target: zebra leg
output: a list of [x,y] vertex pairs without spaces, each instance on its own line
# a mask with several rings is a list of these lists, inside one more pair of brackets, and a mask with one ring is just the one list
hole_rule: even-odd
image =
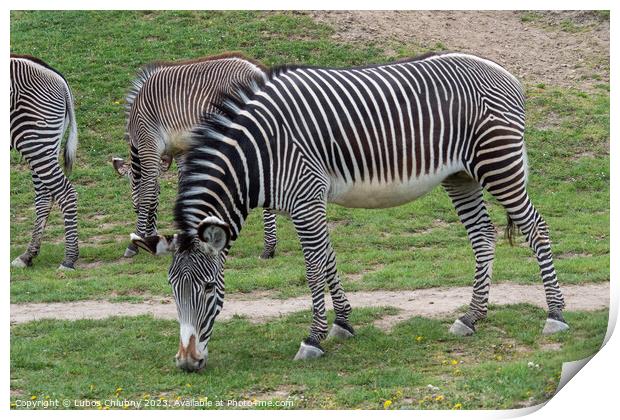
[[349,323],[348,318],[351,312],[351,307],[342,287],[337,271],[335,254],[331,245],[328,247],[328,254],[326,270],[326,280],[329,288],[336,317],[327,338],[343,339],[352,338],[355,334],[353,327]]
[[[159,187],[157,176],[158,174],[158,167],[150,168],[145,165],[145,160],[142,160],[142,175],[139,188],[139,198],[138,215],[136,227],[136,234],[144,239],[151,228],[149,221],[152,222],[153,214],[157,207]],[[156,161],[156,165],[160,162]]]
[[467,336],[475,333],[475,325],[478,320],[486,318],[487,314],[489,293],[492,275],[492,270],[495,248],[496,232],[490,220],[483,198],[482,188],[479,183],[467,175],[463,174],[457,174],[446,179],[443,184],[456,209],[458,216],[465,227],[474,252],[476,263],[472,298],[467,313],[456,320],[449,331],[456,335]]
[[509,221],[515,224],[525,236],[530,247],[536,256],[540,269],[542,281],[544,286],[548,311],[548,316],[542,334],[551,334],[570,329],[562,315],[562,311],[565,305],[563,295],[558,284],[556,272],[554,267],[548,228],[542,217],[532,204],[525,188],[525,183],[522,181],[511,189],[506,189],[505,184],[487,188],[490,193],[502,204],[508,213]]
[[60,168],[57,161],[53,168],[43,176],[36,169],[35,171],[44,185],[50,192],[53,198],[59,205],[64,217],[65,237],[65,256],[63,261],[58,268],[62,270],[65,269],[74,269],[74,265],[79,256],[77,222],[77,192]]
[[313,307],[313,319],[308,337],[301,343],[300,348],[294,359],[299,360],[318,358],[324,354],[324,350],[320,347],[320,342],[327,337],[327,322],[325,306],[325,290],[327,255],[329,247],[329,237],[327,228],[325,203],[318,203],[314,202],[304,206],[300,206],[295,213],[291,215],[301,243],[305,261],[307,281],[311,291]]
[[264,230],[264,249],[260,257],[262,259],[268,259],[274,256],[277,243],[276,228],[276,215],[267,209],[263,210]]
[[159,200],[160,190],[160,186],[158,182],[156,185],[156,190],[155,199],[152,207],[148,210],[147,224],[145,233],[145,237],[148,236],[153,236],[157,235],[157,211]]
[[44,229],[53,204],[53,197],[33,170],[31,173],[35,191],[35,206],[36,218],[31,241],[26,251],[10,263],[14,267],[24,267],[32,265],[32,261],[39,253],[41,244],[41,240]]

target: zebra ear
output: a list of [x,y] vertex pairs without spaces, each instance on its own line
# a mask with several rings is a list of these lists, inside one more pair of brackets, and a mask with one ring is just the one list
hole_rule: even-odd
[[122,176],[128,176],[129,166],[129,165],[124,162],[124,159],[116,157],[112,159],[112,164],[117,173]]
[[175,252],[177,248],[177,235],[156,235],[143,238],[133,232],[130,236],[132,244],[147,251],[154,255],[161,255]]
[[211,250],[213,254],[219,254],[226,246],[230,240],[230,228],[228,224],[213,216],[209,216],[201,221],[197,229],[198,234],[197,235],[200,240]]

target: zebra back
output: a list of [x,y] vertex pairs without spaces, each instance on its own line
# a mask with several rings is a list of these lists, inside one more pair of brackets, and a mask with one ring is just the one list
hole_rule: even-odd
[[[78,141],[78,133],[77,124],[74,107],[74,98],[68,83],[63,74],[39,58],[28,55],[15,54],[11,54],[11,72],[12,90],[14,85],[22,91],[29,84],[33,83],[35,76],[42,79],[49,85],[58,85],[58,88],[63,90],[65,114],[65,118],[62,131],[63,135],[69,127],[69,132],[64,147],[63,156],[65,173],[70,174],[76,157]],[[35,93],[42,96],[43,91]],[[45,100],[45,98],[39,98],[38,101]]]

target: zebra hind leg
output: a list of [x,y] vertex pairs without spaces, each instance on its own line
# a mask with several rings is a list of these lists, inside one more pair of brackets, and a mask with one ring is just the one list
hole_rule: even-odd
[[73,270],[75,262],[78,259],[79,253],[77,223],[77,193],[72,185],[66,177],[56,162],[55,166],[50,172],[43,176],[37,172],[38,177],[49,191],[54,199],[59,205],[64,217],[65,237],[65,257],[58,269],[63,270]]
[[26,251],[10,263],[14,267],[25,267],[32,266],[33,259],[39,254],[43,232],[47,222],[53,203],[53,199],[51,194],[33,170],[32,176],[35,192],[35,208],[36,218],[31,241]]
[[344,292],[337,272],[335,254],[331,245],[328,252],[328,257],[326,271],[326,279],[331,296],[334,309],[336,316],[327,338],[337,339],[342,340],[354,337],[355,332],[348,319],[351,312],[351,306]]
[[551,334],[567,330],[569,326],[562,316],[562,311],[565,305],[563,296],[558,283],[552,255],[548,228],[542,217],[531,203],[523,182],[506,192],[506,188],[499,189],[488,188],[489,192],[503,205],[507,212],[510,221],[515,224],[525,236],[528,244],[534,253],[537,259],[545,292],[548,309],[548,315],[542,334]]
[[269,259],[274,257],[277,243],[276,226],[276,215],[270,211],[265,209],[263,212],[264,228],[264,248],[262,253],[260,256],[261,259]]
[[476,265],[472,298],[467,313],[457,319],[451,327],[450,332],[456,335],[465,336],[472,335],[475,331],[476,322],[487,317],[488,300],[492,274],[492,269],[495,250],[495,242],[496,232],[490,220],[483,198],[482,187],[467,174],[457,174],[445,180],[443,185],[451,199],[460,219],[467,231],[469,239],[475,255]]

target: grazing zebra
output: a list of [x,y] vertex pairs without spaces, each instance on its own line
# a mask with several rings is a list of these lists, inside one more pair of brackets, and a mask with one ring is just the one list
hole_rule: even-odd
[[65,257],[58,269],[73,269],[79,254],[77,224],[77,193],[61,169],[59,163],[59,155],[62,139],[67,128],[69,132],[64,151],[64,171],[69,174],[75,159],[78,140],[73,97],[67,82],[63,75],[38,58],[25,55],[10,55],[10,111],[11,149],[16,149],[29,165],[35,190],[35,205],[36,219],[31,241],[26,251],[11,262],[13,267],[31,266],[33,258],[37,256],[40,250],[42,235],[54,201],[58,203],[64,216],[65,236]]
[[[474,250],[476,263],[473,294],[469,310],[451,326],[453,334],[472,335],[476,321],[486,317],[496,234],[483,200],[483,187],[504,206],[510,221],[524,233],[539,262],[548,305],[548,317],[543,333],[551,333],[569,328],[562,316],[564,301],[554,271],[547,227],[526,193],[527,165],[524,141],[524,93],[518,80],[494,62],[462,53],[431,54],[391,64],[345,69],[286,67],[275,69],[248,92],[237,95],[242,99],[226,101],[228,112],[223,116],[211,115],[195,134],[204,144],[189,152],[176,204],[175,218],[180,231],[173,242],[177,247],[169,272],[179,316],[181,341],[177,365],[192,371],[204,366],[215,317],[221,309],[224,295],[223,264],[231,244],[237,237],[250,210],[259,206],[289,213],[300,238],[313,305],[313,319],[309,335],[301,344],[296,360],[322,356],[321,342],[328,334],[324,296],[326,283],[332,296],[336,317],[329,336],[350,337],[355,333],[348,320],[351,308],[340,284],[326,221],[326,203],[331,202],[347,207],[378,208],[397,206],[418,198],[442,183],[465,227]],[[137,243],[153,252],[164,238],[152,237]]]
[[[158,176],[169,168],[172,156],[176,158],[178,166],[182,166],[182,156],[188,145],[187,140],[193,126],[197,124],[204,113],[214,112],[222,97],[256,77],[262,77],[264,69],[259,63],[252,61],[237,53],[228,53],[189,61],[152,63],[141,69],[127,98],[127,113],[126,136],[130,146],[130,164],[125,163],[122,158],[114,158],[112,163],[118,174],[129,176],[132,193],[132,202],[137,215],[136,235],[143,237],[156,234],[157,211],[159,191]],[[275,214],[264,211],[264,248],[261,258],[269,258],[274,255],[276,244],[276,229]],[[133,257],[138,249],[132,244],[126,249],[124,257]]]

